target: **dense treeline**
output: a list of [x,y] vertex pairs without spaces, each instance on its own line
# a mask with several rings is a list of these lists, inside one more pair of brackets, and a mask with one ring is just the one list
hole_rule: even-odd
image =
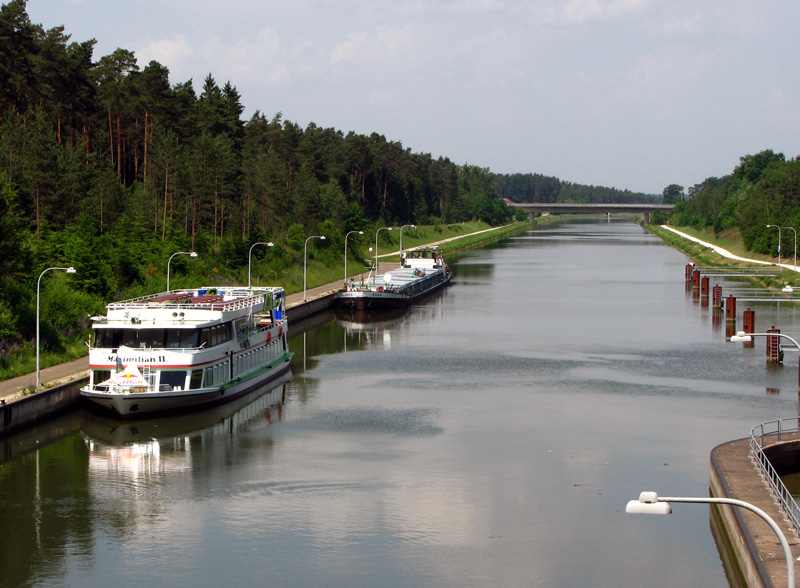
[[[738,229],[741,233],[745,246],[750,250],[758,253],[775,255],[777,249],[779,232],[769,225],[792,228],[800,232],[800,159],[796,158],[787,161],[784,154],[766,150],[754,155],[743,156],[731,174],[722,178],[712,177],[689,188],[685,200],[682,194],[683,187],[672,185],[664,192],[680,190],[678,203],[668,218],[669,223],[678,226],[690,226],[700,229],[712,228],[716,234]],[[790,230],[780,231],[783,239],[781,250],[793,252],[794,236]],[[665,220],[651,217],[654,223]]]
[[[255,261],[268,261],[266,275],[278,276],[302,263],[306,236],[327,235],[310,249],[311,262],[329,266],[339,265],[344,234],[357,229],[373,235],[376,226],[411,224],[441,225],[475,219],[495,225],[511,221],[515,214],[496,196],[490,171],[415,152],[376,133],[367,136],[309,124],[305,129],[277,114],[269,118],[258,111],[245,121],[238,91],[229,81],[221,86],[209,74],[197,95],[192,80],[171,84],[168,69],[154,60],[142,68],[131,51],[121,48],[95,61],[93,40],[76,44],[61,26],[47,30],[29,21],[26,0],[12,0],[0,8],[0,331],[0,370],[15,356],[29,355],[34,337],[36,280],[50,266],[74,266],[78,272],[68,279],[58,272],[49,274],[41,305],[53,319],[42,325],[43,349],[58,349],[85,330],[87,312],[97,312],[108,298],[162,290],[167,260],[174,251],[197,251],[201,257],[193,264],[178,256],[171,266],[200,284],[212,278],[229,283],[246,283],[249,247],[252,243],[272,241],[276,246],[256,250]],[[355,256],[370,242],[355,235],[350,241]],[[381,238],[397,241],[387,231]]]
[[652,203],[656,198],[652,195],[605,187],[581,185],[562,181],[555,177],[538,174],[495,174],[495,186],[498,195],[516,202],[562,203]]

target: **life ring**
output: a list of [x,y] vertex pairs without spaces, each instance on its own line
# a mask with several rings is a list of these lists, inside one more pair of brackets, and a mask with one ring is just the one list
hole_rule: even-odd
[[378,292],[383,292],[384,289],[383,286],[378,286]]
[[270,343],[272,338],[271,333],[272,332],[268,332],[267,337],[267,343]]

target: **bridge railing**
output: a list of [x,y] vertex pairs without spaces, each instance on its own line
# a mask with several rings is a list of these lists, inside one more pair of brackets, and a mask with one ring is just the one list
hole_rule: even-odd
[[782,512],[789,522],[796,538],[800,539],[800,510],[794,498],[785,486],[763,450],[765,443],[772,444],[791,439],[796,439],[800,430],[797,417],[765,422],[752,428],[750,432],[750,456],[758,468],[761,475]]

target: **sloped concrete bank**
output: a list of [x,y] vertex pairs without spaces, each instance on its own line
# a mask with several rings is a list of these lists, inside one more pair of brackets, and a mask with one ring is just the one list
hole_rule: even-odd
[[[787,563],[775,533],[760,516],[748,510],[726,505],[712,505],[712,524],[729,579],[734,586],[760,587],[787,586]],[[711,451],[710,486],[710,496],[738,499],[750,503],[765,512],[780,526],[786,536],[795,558],[800,550],[800,545],[749,456],[749,438],[723,443]]]

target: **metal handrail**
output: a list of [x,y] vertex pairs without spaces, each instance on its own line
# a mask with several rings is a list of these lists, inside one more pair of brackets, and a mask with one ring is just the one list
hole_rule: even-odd
[[800,539],[800,508],[793,497],[783,483],[776,471],[763,451],[765,437],[775,437],[774,444],[782,441],[784,435],[792,433],[800,433],[800,426],[798,426],[798,417],[789,419],[783,419],[765,422],[752,428],[750,432],[750,457],[757,465],[763,478],[777,502],[780,509],[788,520],[796,538]]

